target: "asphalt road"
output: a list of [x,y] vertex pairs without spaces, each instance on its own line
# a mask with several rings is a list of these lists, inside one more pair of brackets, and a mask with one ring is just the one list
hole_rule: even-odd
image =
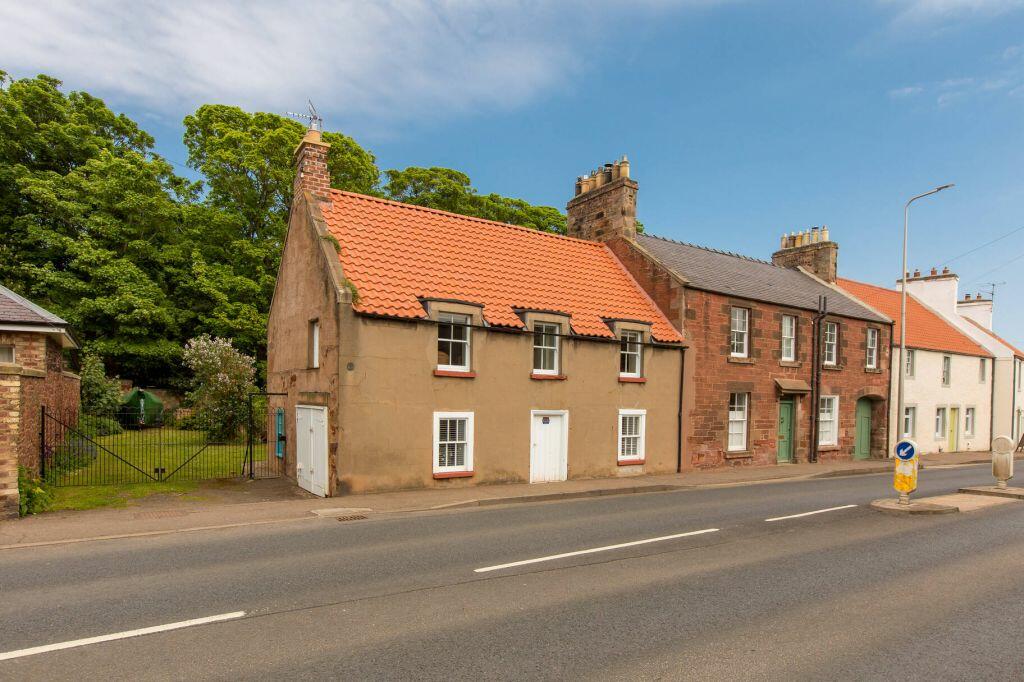
[[[343,522],[328,519],[0,552],[0,653],[241,611],[244,617],[0,661],[0,679],[550,679],[966,679],[1019,679],[1024,673],[1024,650],[1020,642],[1024,585],[1024,503],[1013,503],[969,514],[906,518],[881,515],[866,508],[869,500],[889,494],[889,477],[876,475],[395,516]],[[954,492],[961,485],[989,483],[987,466],[923,471],[920,495]],[[553,559],[545,557],[665,537],[657,541]],[[775,521],[769,519],[847,505],[859,506]],[[477,570],[540,558],[540,562],[482,571]]]

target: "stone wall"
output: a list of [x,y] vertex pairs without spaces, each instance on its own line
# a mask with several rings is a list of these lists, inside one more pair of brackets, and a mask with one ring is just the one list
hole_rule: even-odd
[[783,249],[773,254],[772,262],[780,267],[793,268],[801,266],[812,272],[820,278],[828,282],[835,283],[837,276],[838,243],[828,241],[824,241]]
[[[685,329],[690,347],[688,362],[693,363],[693,381],[686,388],[695,400],[687,419],[692,423],[684,450],[693,467],[707,468],[729,465],[776,463],[780,392],[775,379],[797,379],[812,385],[813,312],[739,299],[688,288]],[[835,369],[822,369],[821,395],[836,395],[839,399],[839,437],[837,446],[820,446],[818,452],[820,460],[851,459],[855,440],[856,401],[861,398],[872,400],[872,457],[884,457],[887,421],[886,406],[889,389],[889,325],[872,325],[879,329],[879,370],[865,369],[866,321],[829,317],[840,324],[839,360]],[[728,430],[728,409],[730,393],[750,393],[747,449],[741,452],[727,451]],[[795,395],[794,460],[807,461],[810,450],[811,417],[815,412],[808,395]],[[750,310],[750,346],[747,358],[730,358],[730,309],[735,306]],[[784,313],[797,317],[796,362],[781,361],[781,318]]]

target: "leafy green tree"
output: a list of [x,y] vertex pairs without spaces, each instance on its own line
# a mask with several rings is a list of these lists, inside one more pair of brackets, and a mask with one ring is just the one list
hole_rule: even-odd
[[82,355],[80,375],[81,383],[81,408],[85,413],[95,415],[108,415],[114,413],[120,404],[121,400],[120,382],[115,378],[108,378],[102,359],[94,352],[87,350]]
[[403,170],[389,170],[385,172],[384,195],[393,200],[501,222],[505,222],[551,232],[564,233],[566,228],[565,216],[553,207],[534,206],[520,199],[510,198],[495,194],[479,195],[471,185],[470,178],[462,172],[445,168],[434,167],[428,168],[410,167]]

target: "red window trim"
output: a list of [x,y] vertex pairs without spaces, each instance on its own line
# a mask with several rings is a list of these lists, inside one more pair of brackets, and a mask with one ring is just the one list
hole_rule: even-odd
[[618,379],[619,383],[646,383],[648,378],[644,377],[628,377],[620,375]]
[[564,375],[557,375],[543,374],[531,373],[530,378],[533,380],[566,380],[568,376]]
[[433,372],[434,376],[441,377],[468,378],[476,378],[476,373],[472,371],[467,372],[443,370],[435,369]]
[[645,457],[640,459],[635,459],[617,460],[618,466],[627,466],[640,465],[645,464]]
[[442,479],[457,478],[472,477],[475,473],[472,471],[459,471],[457,472],[436,472],[432,475],[434,479]]

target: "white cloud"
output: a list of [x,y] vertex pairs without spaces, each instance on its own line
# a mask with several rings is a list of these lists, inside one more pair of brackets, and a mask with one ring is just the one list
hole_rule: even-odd
[[[583,65],[581,56],[586,48],[569,42],[587,40],[587,6],[583,2],[547,3],[525,0],[488,3],[471,0],[325,0],[236,2],[94,0],[90,2],[36,0],[0,3],[0,26],[4,27],[0,50],[0,66],[19,76],[47,73],[118,102],[129,102],[174,119],[203,102],[220,102],[277,111],[301,108],[310,97],[323,113],[389,120],[425,118],[519,106],[566,83]],[[722,0],[647,0],[646,9],[651,12],[717,3]]]
[[923,92],[924,88],[920,86],[907,86],[904,87],[893,89],[888,92],[889,98],[898,99],[914,96]]
[[995,16],[1018,9],[1024,8],[1024,0],[881,0],[885,4],[899,8],[893,24],[911,25],[940,23],[954,20],[961,20],[973,17],[984,18]]

